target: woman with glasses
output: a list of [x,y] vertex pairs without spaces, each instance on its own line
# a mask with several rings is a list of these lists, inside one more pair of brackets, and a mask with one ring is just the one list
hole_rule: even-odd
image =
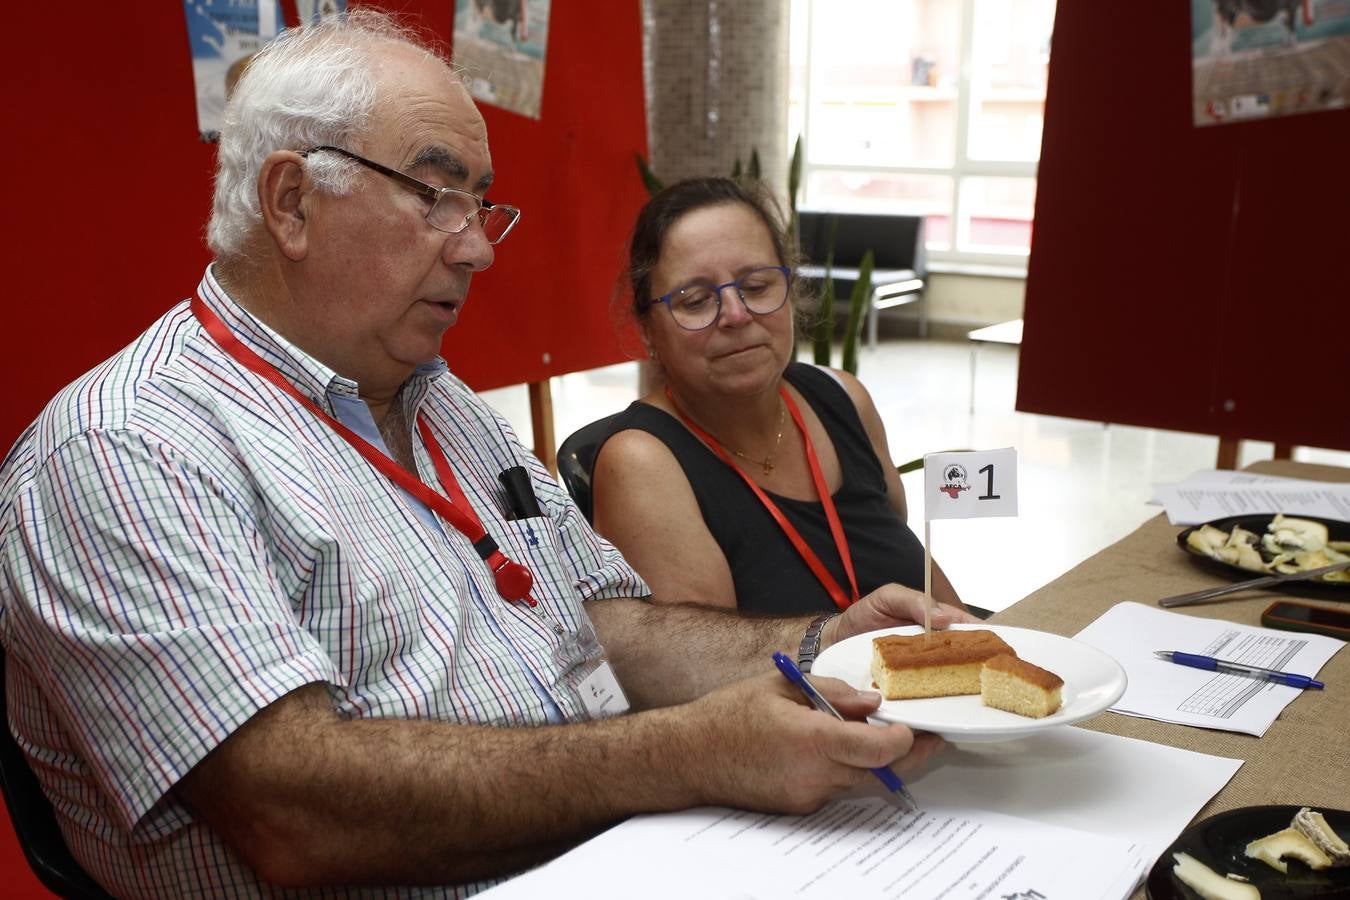
[[[890,459],[884,429],[867,391],[849,374],[792,361],[796,291],[790,247],[773,201],[758,187],[723,177],[681,181],[653,197],[640,213],[631,239],[628,275],[638,331],[665,384],[629,407],[597,455],[592,481],[595,524],[651,584],[655,597],[777,614],[839,610],[874,590],[923,589],[923,547],[906,524],[905,494]],[[935,566],[933,592],[952,621],[970,621],[948,581]]]

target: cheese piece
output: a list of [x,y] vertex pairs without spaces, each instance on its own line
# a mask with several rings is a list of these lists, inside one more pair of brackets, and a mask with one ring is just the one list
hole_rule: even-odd
[[1267,527],[1268,534],[1273,537],[1273,541],[1284,549],[1300,549],[1308,551],[1317,551],[1326,546],[1329,536],[1327,527],[1323,523],[1276,514]]
[[1214,556],[1216,550],[1226,544],[1229,536],[1219,529],[1206,524],[1197,529],[1192,530],[1187,537],[1187,542],[1190,547],[1204,555]]
[[1205,900],[1260,900],[1260,892],[1255,886],[1223,877],[1187,853],[1180,852],[1173,854],[1176,863],[1173,872],[1176,877],[1191,888]]
[[1303,807],[1296,813],[1290,825],[1305,836],[1319,849],[1331,859],[1331,864],[1336,867],[1350,866],[1350,845],[1337,834],[1326,821],[1322,814],[1307,807]]
[[1293,828],[1287,828],[1283,830],[1251,842],[1246,847],[1244,852],[1247,857],[1257,859],[1269,865],[1282,873],[1287,873],[1288,867],[1283,857],[1290,857],[1304,861],[1311,869],[1323,869],[1331,866],[1331,859],[1301,832]]

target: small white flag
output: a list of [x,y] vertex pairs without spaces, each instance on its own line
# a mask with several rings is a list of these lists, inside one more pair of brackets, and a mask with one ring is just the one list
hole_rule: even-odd
[[1017,515],[1017,463],[1015,447],[984,451],[932,453],[924,456],[924,473],[925,487],[924,500],[925,520]]

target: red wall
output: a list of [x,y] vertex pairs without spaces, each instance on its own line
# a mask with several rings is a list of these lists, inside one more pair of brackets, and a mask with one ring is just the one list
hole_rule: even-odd
[[[59,19],[43,4],[19,4],[9,11],[11,47],[0,61],[7,102],[0,151],[0,219],[8,297],[0,333],[0,455],[56,390],[134,337],[169,306],[192,292],[209,257],[201,237],[209,207],[214,148],[198,141],[187,37],[181,4],[160,3],[86,4]],[[587,15],[588,4],[553,3],[540,121],[484,105],[497,179],[493,195],[523,208],[522,222],[498,251],[494,268],[476,278],[464,315],[446,339],[445,352],[453,370],[478,390],[531,381],[621,360],[608,308],[627,230],[646,196],[633,163],[634,153],[646,152],[639,4],[608,4],[604,15]],[[405,0],[382,5],[413,13],[424,9],[423,24],[450,43],[453,0]]]
[[[10,49],[0,58],[6,100],[0,154],[0,222],[6,291],[0,337],[0,457],[57,389],[129,341],[172,304],[192,292],[209,257],[201,238],[209,205],[214,148],[198,141],[190,62],[182,4],[161,0],[155,3],[83,4],[62,12],[43,4],[18,4],[7,11]],[[477,389],[520,383],[621,360],[608,307],[627,230],[646,196],[633,163],[634,153],[646,153],[639,3],[608,4],[604,15],[586,15],[589,4],[553,3],[540,121],[484,106],[497,178],[494,195],[523,208],[522,221],[498,251],[495,268],[476,278],[465,313],[444,347],[452,369]],[[0,890],[6,896],[41,896],[4,821],[0,826]],[[453,0],[406,0],[384,5],[412,13],[425,9],[424,25],[450,43]]]
[[1116,3],[1060,2],[1055,24],[1017,400],[1019,411],[1350,450],[1350,418],[1345,397],[1350,374],[1350,109],[1201,128],[1192,127],[1189,5],[1171,0],[1139,0],[1126,11]]

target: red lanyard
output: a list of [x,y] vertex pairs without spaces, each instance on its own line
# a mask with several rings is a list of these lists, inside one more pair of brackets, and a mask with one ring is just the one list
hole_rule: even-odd
[[813,482],[821,502],[838,553],[852,590],[851,600],[798,531],[761,487],[736,463],[716,439],[693,421],[678,405],[667,386],[665,393],[672,406],[685,425],[718,455],[721,460],[738,474],[776,521],[798,553],[830,595],[838,608],[844,610],[860,598],[850,553],[836,508],[828,488],[811,439],[799,410],[786,388],[780,384],[779,392],[802,438]]
[[298,390],[278,371],[241,342],[198,296],[193,297],[190,310],[220,347],[239,363],[270,382],[308,409],[344,439],[384,475],[431,509],[470,541],[479,555],[493,572],[498,593],[507,601],[524,602],[533,608],[537,602],[530,596],[533,580],[528,567],[508,559],[488,534],[460,488],[445,456],[423,416],[419,412],[417,424],[442,486],[450,500],[437,493],[352,430],[331,416]]

